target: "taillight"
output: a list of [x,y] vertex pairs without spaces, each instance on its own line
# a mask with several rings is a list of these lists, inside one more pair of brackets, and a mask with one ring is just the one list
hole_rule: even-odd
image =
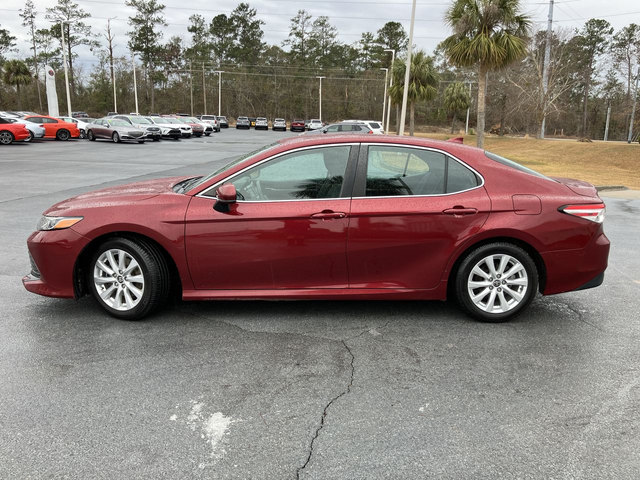
[[604,220],[606,208],[604,203],[597,204],[577,205],[569,205],[559,208],[559,211],[571,215],[576,216],[598,223],[602,223]]
[[374,131],[370,130],[366,133],[371,134],[373,134],[373,132]]

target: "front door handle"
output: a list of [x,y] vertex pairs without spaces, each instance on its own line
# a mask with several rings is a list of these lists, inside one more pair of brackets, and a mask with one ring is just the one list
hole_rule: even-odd
[[473,208],[468,208],[460,206],[455,206],[455,207],[443,210],[443,212],[442,213],[450,215],[459,216],[472,215],[477,213],[477,209]]
[[317,213],[311,215],[311,218],[315,219],[328,220],[345,218],[346,217],[346,213],[342,212],[336,212],[329,210],[324,210],[324,211]]

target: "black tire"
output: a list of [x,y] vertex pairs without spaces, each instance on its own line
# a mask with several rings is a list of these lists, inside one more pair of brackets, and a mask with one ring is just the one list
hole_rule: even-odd
[[[155,245],[147,241],[138,239],[134,240],[127,238],[113,238],[102,243],[96,250],[87,267],[87,283],[97,303],[110,315],[121,320],[140,320],[151,313],[162,305],[169,295],[170,291],[170,275],[168,266],[164,257]],[[109,305],[101,298],[93,279],[94,269],[97,261],[104,252],[114,249],[122,250],[133,257],[139,264],[145,283],[143,293],[137,305],[129,310],[117,310]]]
[[121,141],[120,137],[117,131],[112,134],[112,139],[114,143],[120,143]]
[[144,144],[145,142],[145,140],[138,140],[139,145],[140,144]]
[[96,139],[96,138],[92,130],[89,130],[87,134],[87,139],[88,137],[89,141],[95,141]]
[[69,131],[64,129],[61,129],[57,131],[56,135],[56,139],[62,141],[67,141],[71,137]]
[[80,138],[82,139],[86,139],[87,137],[86,133],[84,129],[80,129]]
[[[455,295],[462,309],[471,316],[482,322],[497,323],[505,322],[512,319],[524,311],[536,296],[539,284],[539,276],[535,262],[525,250],[513,244],[502,242],[497,242],[481,246],[469,253],[460,264],[455,280]],[[471,279],[470,275],[475,266],[491,255],[506,255],[511,257],[522,265],[526,274],[527,285],[521,300],[514,306],[506,312],[488,312],[482,309],[473,302],[468,286]],[[515,302],[515,297],[511,296],[503,285],[507,281],[503,278],[489,276],[491,286],[485,288],[496,289],[496,293],[504,290],[503,297]],[[483,287],[477,287],[481,294]],[[521,288],[516,285],[516,289]]]
[[27,139],[23,140],[26,144],[27,143],[31,142],[34,138],[33,132],[29,130],[29,135]]
[[5,145],[9,145],[13,143],[15,139],[15,137],[12,132],[7,131],[4,131],[0,132],[0,144]]
[[205,133],[205,136],[209,137],[211,134],[211,132],[207,133]]
[[160,139],[158,138],[153,138],[153,141],[156,142],[160,141]]

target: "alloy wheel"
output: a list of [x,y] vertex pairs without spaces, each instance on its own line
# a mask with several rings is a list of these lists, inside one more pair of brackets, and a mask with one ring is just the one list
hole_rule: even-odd
[[116,310],[125,312],[131,310],[137,306],[143,297],[145,286],[145,279],[141,267],[132,255],[121,249],[109,249],[102,253],[95,262],[93,276],[93,281],[97,292],[101,300],[108,306]]
[[484,257],[472,268],[467,280],[467,288],[470,299],[477,308],[485,312],[499,314],[509,312],[518,306],[524,300],[529,284],[529,280],[525,267],[518,259],[506,254],[497,254]]
[[13,135],[9,132],[3,131],[5,132],[0,132],[0,144],[7,145],[11,144],[13,141]]

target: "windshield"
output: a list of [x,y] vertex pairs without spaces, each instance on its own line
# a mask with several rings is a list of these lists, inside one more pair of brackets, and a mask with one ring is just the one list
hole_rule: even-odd
[[162,117],[164,118],[158,119],[158,123],[173,124],[183,124],[179,120],[171,118],[166,118]]
[[201,178],[199,181],[189,186],[189,189],[196,187],[207,182],[212,178],[244,161],[249,159],[279,145],[280,143],[276,142],[271,144],[264,146],[254,151],[239,157],[221,168],[206,176]]
[[485,151],[485,155],[490,159],[502,164],[510,167],[520,171],[526,173],[545,179],[552,181],[555,181],[542,174],[524,166],[516,162],[487,151]]
[[152,122],[147,119],[143,117],[129,117],[129,118],[133,124],[146,124],[144,125],[152,124]]
[[128,127],[130,126],[129,123],[123,120],[119,119],[115,119],[111,120],[108,120],[109,124],[113,126],[117,126]]

